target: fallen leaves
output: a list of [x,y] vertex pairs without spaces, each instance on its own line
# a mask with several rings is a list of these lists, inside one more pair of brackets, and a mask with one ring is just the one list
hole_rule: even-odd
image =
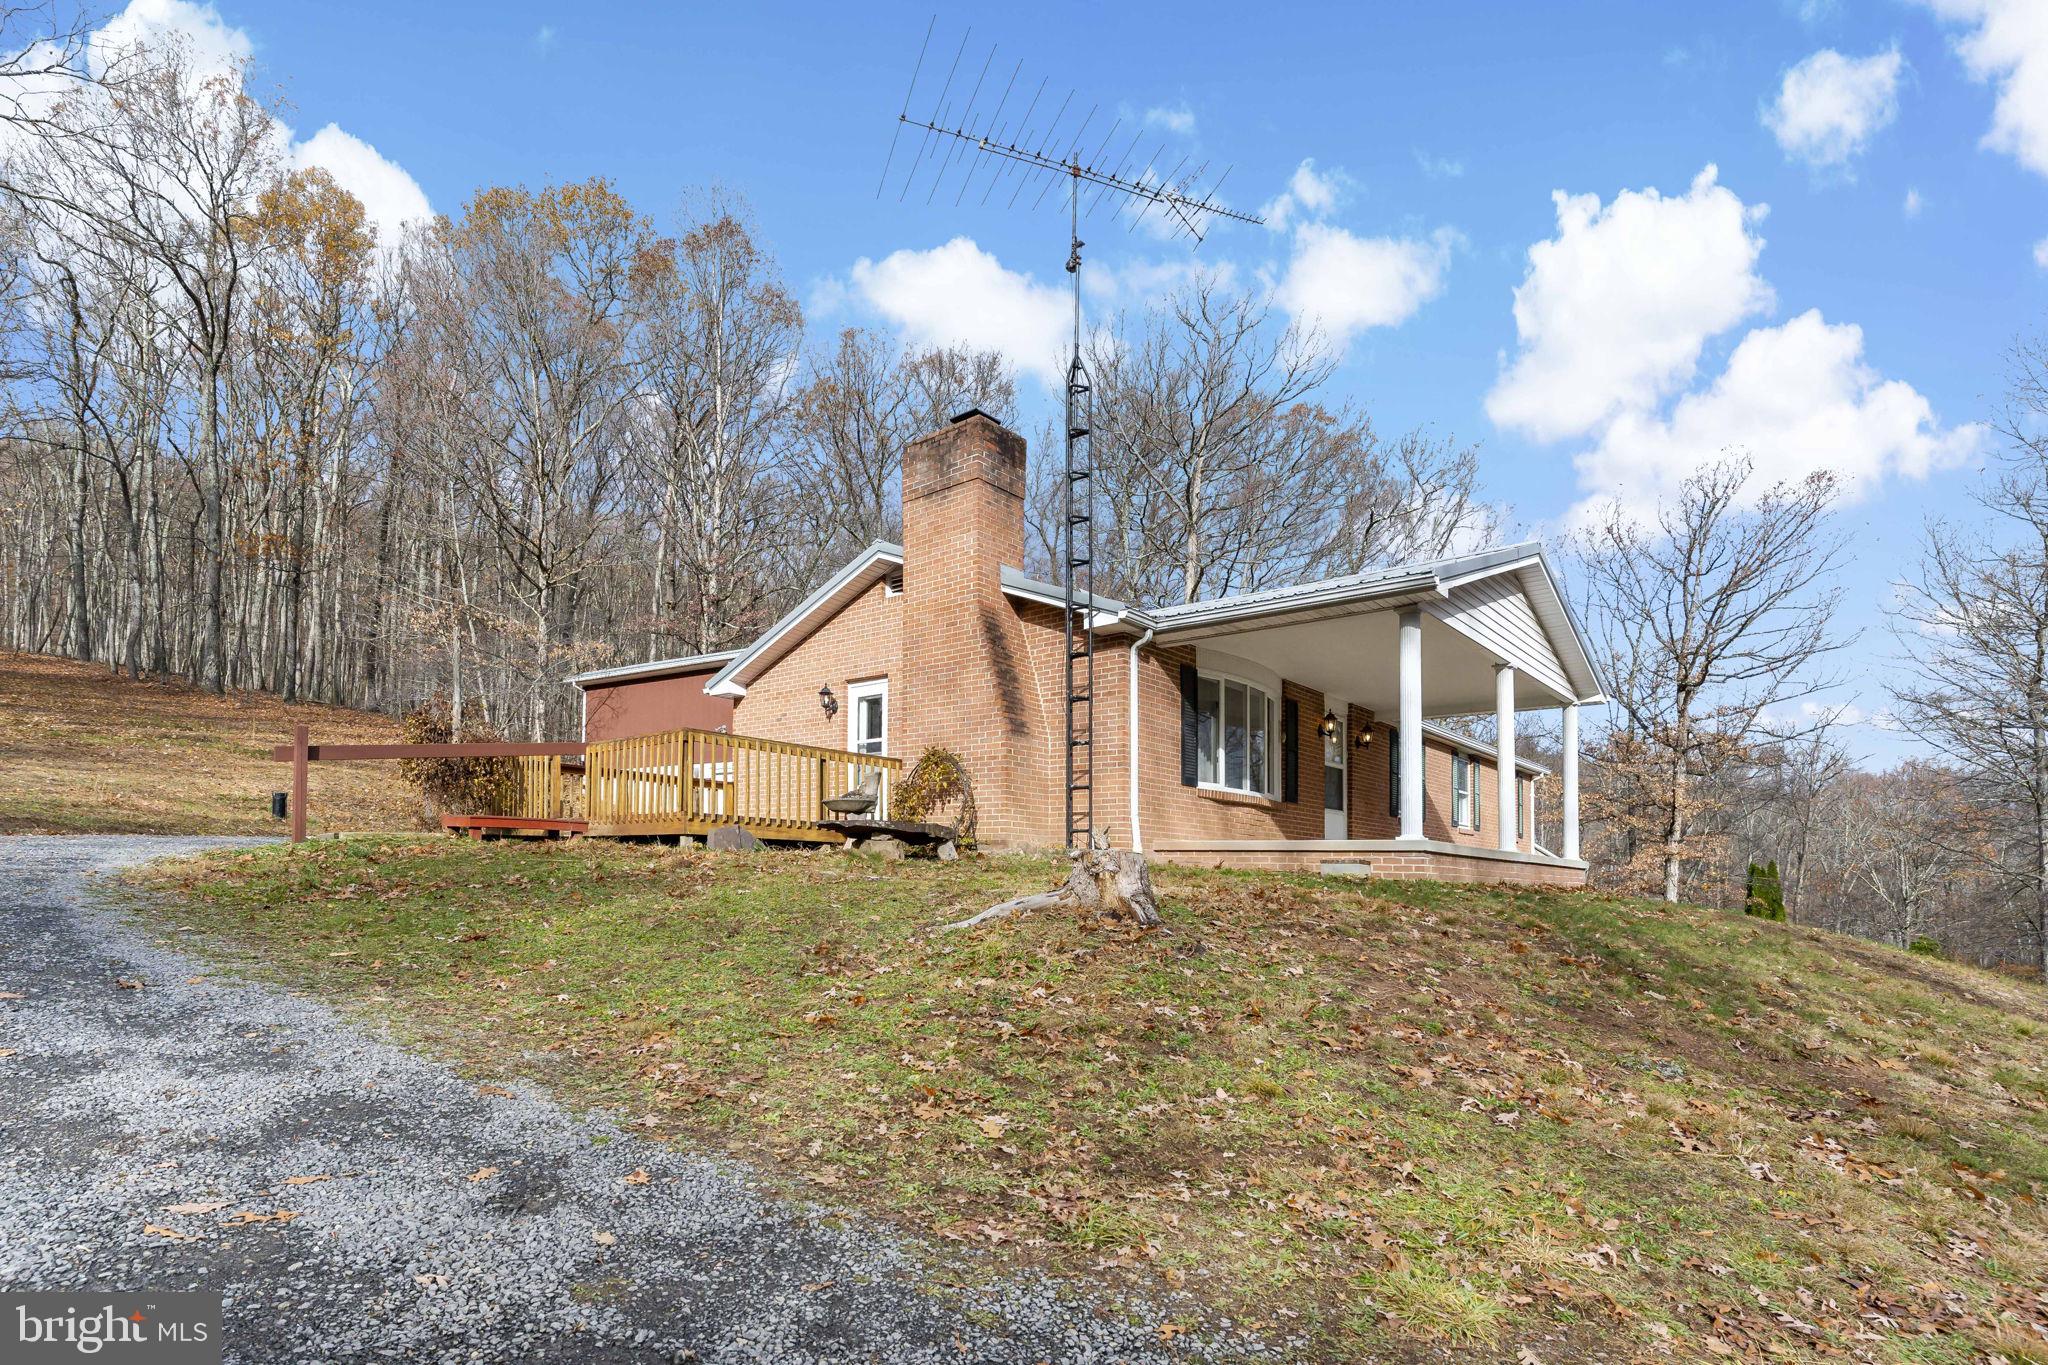
[[172,1241],[185,1242],[200,1240],[199,1235],[186,1233],[176,1229],[152,1223],[146,1223],[143,1229],[144,1234],[161,1237]]
[[474,1184],[487,1180],[500,1174],[500,1168],[496,1166],[484,1166],[479,1168],[467,1177],[468,1182]]
[[207,1201],[193,1201],[166,1206],[165,1212],[170,1214],[185,1215],[202,1215],[212,1213],[229,1206],[229,1200],[209,1200]]
[[287,1223],[301,1216],[300,1212],[276,1208],[267,1214],[248,1210],[240,1211],[221,1221],[220,1227],[238,1227],[274,1223]]
[[618,1239],[612,1232],[601,1230],[594,1230],[592,1236],[593,1242],[599,1246],[610,1247],[616,1245]]
[[1006,1134],[1010,1120],[1004,1115],[986,1115],[975,1119],[975,1126],[985,1136],[992,1139],[1000,1139]]
[[621,1178],[621,1183],[628,1185],[643,1185],[648,1184],[651,1178],[648,1172],[643,1168],[638,1168],[633,1172]]
[[323,1174],[287,1176],[282,1183],[288,1186],[300,1186],[326,1182],[332,1179],[331,1175]]

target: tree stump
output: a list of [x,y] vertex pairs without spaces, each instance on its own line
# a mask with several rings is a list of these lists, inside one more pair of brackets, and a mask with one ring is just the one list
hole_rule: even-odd
[[969,918],[940,926],[945,931],[964,930],[1019,913],[1062,906],[1079,910],[1093,910],[1102,918],[1128,917],[1144,928],[1161,925],[1148,865],[1140,851],[1109,849],[1098,839],[1088,850],[1070,852],[1073,863],[1066,883],[1057,890],[1020,897],[991,907]]

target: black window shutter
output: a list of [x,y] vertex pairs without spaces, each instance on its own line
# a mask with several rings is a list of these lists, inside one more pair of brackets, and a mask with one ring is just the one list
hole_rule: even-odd
[[1398,730],[1390,727],[1387,736],[1387,742],[1389,757],[1389,816],[1398,816],[1400,812],[1400,736]]
[[1299,747],[1299,706],[1297,698],[1285,698],[1282,704],[1282,796],[1284,801],[1291,803],[1298,802],[1300,757]]
[[1199,772],[1198,757],[1200,721],[1197,670],[1193,665],[1183,664],[1180,669],[1181,711],[1181,783],[1185,786],[1197,786]]

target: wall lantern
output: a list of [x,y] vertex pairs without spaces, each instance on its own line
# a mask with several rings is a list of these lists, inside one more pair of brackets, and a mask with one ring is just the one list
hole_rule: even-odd
[[1327,739],[1335,738],[1339,731],[1339,724],[1338,719],[1333,712],[1327,710],[1320,724],[1320,733]]
[[826,716],[830,718],[836,715],[839,708],[839,704],[828,682],[820,690],[818,694],[821,706]]
[[1372,727],[1368,724],[1360,728],[1354,740],[1355,746],[1361,749],[1369,747],[1372,740]]

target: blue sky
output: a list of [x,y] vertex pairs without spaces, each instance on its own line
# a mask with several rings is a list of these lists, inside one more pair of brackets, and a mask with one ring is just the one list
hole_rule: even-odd
[[[1482,447],[1487,488],[1533,530],[1553,532],[1603,496],[1647,506],[1723,439],[1741,439],[1772,472],[1839,464],[1855,481],[1844,625],[1865,628],[1839,698],[1877,712],[1891,646],[1880,609],[1928,514],[1959,514],[1991,439],[1975,427],[1998,397],[2004,347],[2041,324],[2048,295],[2048,5],[2041,0],[1754,0],[1710,6],[1607,4],[1417,6],[1073,5],[941,14],[935,48],[968,43],[1132,122],[1152,112],[1158,143],[1235,166],[1226,191],[1239,208],[1280,207],[1280,227],[1218,230],[1197,257],[1277,295],[1346,342],[1338,385],[1389,434],[1421,423]],[[396,204],[412,204],[394,165],[443,213],[484,185],[607,175],[657,219],[670,216],[686,188],[718,182],[744,194],[816,324],[879,323],[912,336],[1007,340],[1027,368],[1043,358],[1065,246],[1059,213],[875,191],[892,124],[931,5],[802,6],[220,3],[211,15],[174,0],[136,0],[139,19],[241,34],[302,135],[317,130]],[[1089,236],[1095,307],[1140,303],[1192,258],[1186,246],[1098,222]],[[1881,762],[1902,744],[1870,725],[1853,742]]]

